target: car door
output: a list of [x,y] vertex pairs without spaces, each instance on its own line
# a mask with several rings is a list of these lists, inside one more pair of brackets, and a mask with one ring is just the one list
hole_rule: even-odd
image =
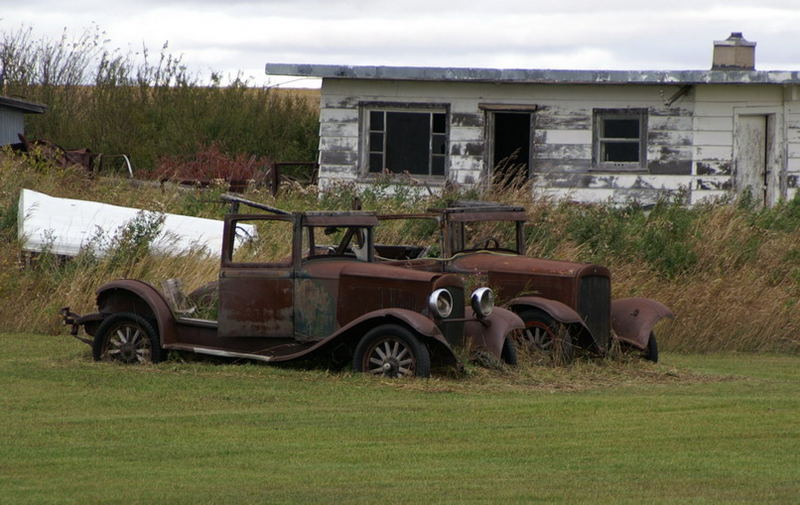
[[252,215],[234,215],[226,217],[223,250],[219,280],[219,295],[218,336],[223,337],[262,337],[291,338],[294,334],[293,306],[294,302],[294,241],[296,220],[294,216]]

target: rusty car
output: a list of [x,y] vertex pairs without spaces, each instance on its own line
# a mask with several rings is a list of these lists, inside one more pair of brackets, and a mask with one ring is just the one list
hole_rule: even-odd
[[[140,280],[122,279],[109,282],[96,291],[97,312],[81,315],[63,307],[62,315],[73,336],[92,346],[93,359],[129,363],[162,361],[169,350],[276,363],[307,357],[346,358],[355,370],[388,377],[430,375],[431,366],[462,363],[463,351],[482,352],[512,364],[517,360],[511,333],[523,329],[522,319],[509,310],[494,306],[493,290],[481,285],[467,295],[461,277],[443,272],[418,271],[375,261],[373,244],[377,215],[369,212],[288,212],[232,195],[222,195],[231,208],[225,217],[218,280],[185,296],[176,279],[166,280],[160,290]],[[249,207],[241,213],[240,204]],[[88,338],[79,334],[82,327]]]
[[609,352],[615,339],[621,348],[638,352],[646,359],[654,362],[658,361],[658,345],[653,328],[660,319],[674,317],[669,308],[655,300],[637,297],[613,300],[611,294],[611,277],[608,268],[599,265],[529,257],[525,256],[525,228],[527,217],[523,207],[480,201],[455,201],[445,208],[431,209],[425,213],[380,215],[381,221],[404,220],[429,222],[428,230],[439,240],[424,247],[419,245],[376,244],[376,257],[385,263],[415,270],[456,274],[492,288],[497,294],[498,302],[520,316],[525,324],[525,330],[519,333],[521,347],[540,349],[553,360],[563,363],[570,362],[579,348],[602,356]]

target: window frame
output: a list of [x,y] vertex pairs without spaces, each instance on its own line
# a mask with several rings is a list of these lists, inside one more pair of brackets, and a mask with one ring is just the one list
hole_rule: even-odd
[[[387,112],[415,113],[428,114],[431,128],[429,132],[428,147],[428,174],[408,173],[412,177],[439,181],[447,179],[449,175],[450,121],[450,104],[446,103],[383,102],[360,102],[360,143],[359,170],[362,177],[367,178],[372,178],[382,175],[384,171],[370,171],[370,156],[378,151],[371,151],[370,138],[372,134],[379,133],[383,135],[382,155],[384,168],[386,163],[386,151],[387,139],[386,130]],[[383,130],[373,130],[371,123],[371,112],[383,112]],[[434,114],[444,114],[445,128],[444,133],[433,133]],[[433,152],[434,135],[442,135],[444,139],[444,153],[439,155]],[[433,174],[433,159],[437,155],[443,159],[443,174]],[[401,173],[392,172],[387,175],[394,176],[403,175]]]
[[[648,145],[647,136],[648,108],[594,108],[593,114],[592,168],[596,170],[613,171],[645,171],[647,167],[647,149]],[[603,144],[628,143],[638,140],[639,148],[639,160],[634,162],[622,161],[602,161]],[[639,139],[630,138],[608,137],[603,136],[604,121],[610,119],[639,119]]]

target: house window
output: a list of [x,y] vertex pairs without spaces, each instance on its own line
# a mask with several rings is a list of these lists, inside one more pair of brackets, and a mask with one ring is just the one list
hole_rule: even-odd
[[414,110],[379,110],[373,109],[368,111],[366,128],[367,138],[366,150],[368,154],[367,167],[369,173],[380,173],[386,170],[392,173],[401,173],[406,172],[416,175],[444,176],[447,147],[447,128],[446,113],[439,110],[424,111]]
[[647,113],[645,109],[594,109],[594,133],[593,162],[596,167],[622,169],[628,168],[637,169],[646,167],[646,133]]

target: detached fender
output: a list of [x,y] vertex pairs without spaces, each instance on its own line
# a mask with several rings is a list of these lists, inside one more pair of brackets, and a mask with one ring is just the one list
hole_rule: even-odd
[[97,291],[97,305],[100,313],[106,316],[118,312],[131,312],[156,321],[162,347],[177,342],[175,318],[167,302],[158,290],[150,284],[139,280],[125,279],[110,282],[100,287]]
[[476,318],[473,311],[470,307],[466,307],[465,314],[466,321],[464,331],[470,350],[480,350],[490,353],[500,360],[504,342],[510,332],[515,329],[524,329],[524,324],[521,318],[512,311],[499,307],[495,307],[491,314],[481,321]]
[[612,327],[618,339],[644,350],[647,347],[650,333],[657,322],[664,318],[671,318],[675,316],[668,307],[655,300],[644,298],[626,298],[612,301],[611,307],[612,319]]

